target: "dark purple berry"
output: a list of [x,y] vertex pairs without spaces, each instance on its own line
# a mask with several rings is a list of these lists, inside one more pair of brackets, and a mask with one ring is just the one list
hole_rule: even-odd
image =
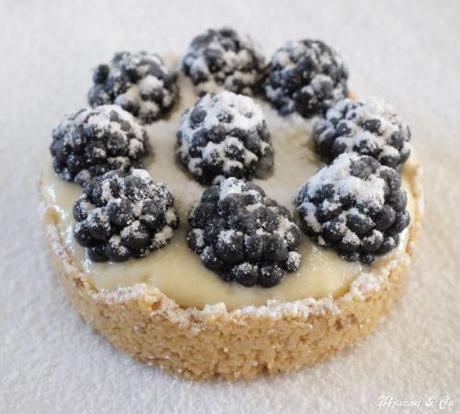
[[109,260],[117,262],[144,256],[150,252],[166,245],[173,235],[173,230],[177,227],[178,221],[170,191],[164,184],[154,182],[146,170],[133,169],[129,172],[118,170],[108,172],[91,180],[83,189],[83,195],[76,201],[73,209],[76,222],[73,229],[74,236],[78,243],[88,248],[88,257],[94,261],[104,261]]
[[[182,67],[185,74],[189,77],[199,90],[208,92],[213,91],[221,87],[238,94],[253,95],[263,75],[265,60],[256,48],[252,40],[246,36],[241,36],[233,29],[225,27],[221,29],[210,29],[194,38],[187,51],[182,61]],[[228,115],[224,114],[219,117],[224,122],[230,122]]]
[[348,71],[341,58],[336,52],[322,41],[306,39],[298,41],[290,41],[276,51],[271,60],[267,69],[267,73],[263,87],[266,99],[283,115],[297,112],[304,117],[309,118],[322,112],[339,100],[345,98],[348,93],[347,81],[348,77]]
[[93,73],[93,85],[88,94],[89,104],[93,107],[105,104],[117,104],[137,118],[142,123],[150,123],[165,116],[173,106],[177,96],[176,74],[167,69],[163,61],[158,55],[142,51],[137,53],[119,52],[115,55],[109,65],[105,64],[99,65]]
[[[346,152],[352,152],[373,157],[383,165],[399,170],[410,154],[410,131],[408,127],[391,106],[379,100],[371,99],[367,102],[342,99],[327,111],[323,119],[319,120],[314,127],[314,140],[317,151],[325,161],[330,162],[339,155]],[[373,172],[368,169],[359,167],[355,170],[363,177]]]
[[214,271],[226,282],[236,282],[248,287],[257,284],[267,287],[273,286],[280,282],[286,272],[295,272],[299,267],[301,256],[297,251],[301,234],[288,209],[267,197],[260,187],[250,182],[233,178],[227,178],[203,192],[200,203],[190,212],[189,221],[191,227],[187,239],[189,247],[200,257],[205,266]]
[[[269,134],[262,110],[251,98],[226,91],[215,94],[207,94],[197,100],[193,106],[182,114],[179,131],[177,133],[177,151],[179,159],[197,181],[208,184],[218,177],[226,177],[251,178],[255,176],[267,176],[271,173],[273,166],[273,156]],[[246,114],[249,107],[253,116],[249,119]]]
[[334,249],[347,261],[360,261],[365,264],[371,264],[377,255],[388,253],[397,245],[399,234],[409,225],[410,217],[406,210],[407,196],[401,185],[401,179],[396,171],[380,164],[375,158],[351,153],[347,153],[339,156],[329,165],[322,168],[306,183],[300,188],[295,202],[302,229],[306,235],[322,246]]
[[[105,105],[90,109],[83,109],[65,118],[53,131],[53,139],[50,149],[53,160],[53,167],[60,177],[68,181],[73,181],[85,186],[91,178],[101,175],[110,170],[120,169],[126,171],[130,168],[142,165],[142,158],[149,153],[148,138],[146,132],[130,114],[119,107],[114,105]],[[126,127],[121,129],[122,123]]]

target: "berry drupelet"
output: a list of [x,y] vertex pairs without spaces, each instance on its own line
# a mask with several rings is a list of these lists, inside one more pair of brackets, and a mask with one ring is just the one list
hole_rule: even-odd
[[249,37],[241,36],[231,28],[224,28],[220,29],[210,29],[194,38],[187,51],[182,61],[182,67],[185,74],[190,77],[193,83],[199,90],[207,92],[215,92],[219,86],[236,93],[248,95],[253,95],[259,85],[265,65],[265,60]]
[[138,118],[140,122],[148,124],[163,117],[171,108],[175,102],[177,93],[176,82],[176,74],[168,70],[161,58],[155,54],[142,51],[137,53],[123,52],[116,53],[109,64],[101,64],[94,70],[93,77],[94,84],[88,94],[89,104],[93,107],[104,104],[117,104]]
[[286,272],[293,272],[298,269],[301,257],[297,250],[300,241],[301,233],[287,209],[265,195],[264,191],[256,184],[232,177],[226,179],[204,191],[200,203],[189,213],[189,222],[192,228],[187,237],[190,248],[198,254],[206,267],[216,272],[225,281],[235,281],[245,286],[261,285],[268,288],[279,283]]
[[348,71],[339,55],[327,45],[321,41],[315,40],[301,40],[299,41],[290,41],[275,52],[268,66],[266,78],[263,87],[266,99],[283,115],[287,115],[296,111],[302,116],[308,118],[321,113],[337,101],[346,97],[348,93],[347,81],[348,77]]
[[63,179],[83,184],[93,177],[103,174],[109,170],[118,169],[126,170],[132,167],[142,166],[142,158],[149,153],[147,133],[132,115],[116,105],[104,105],[91,109],[83,109],[67,117],[53,130],[50,150],[53,160],[53,168]]
[[317,151],[325,161],[330,162],[341,153],[348,152],[353,152],[374,157],[384,165],[397,169],[410,157],[410,146],[409,141],[411,136],[410,129],[398,115],[391,106],[374,98],[367,101],[352,101],[348,99],[341,100],[326,112],[325,117],[316,123],[314,129],[314,140]]
[[302,228],[305,234],[321,246],[333,248],[348,261],[360,261],[366,264],[372,263],[378,255],[382,255],[395,248],[399,240],[399,234],[409,225],[410,217],[406,209],[407,197],[401,185],[401,176],[393,169],[382,165],[372,157],[349,153],[340,155],[331,165],[322,168],[299,190],[296,200],[296,206]]
[[108,172],[91,180],[88,184],[84,186],[83,193],[75,203],[73,209],[73,214],[76,221],[73,230],[74,237],[79,244],[87,248],[88,255],[91,260],[99,262],[108,260],[118,262],[145,256],[151,251],[164,247],[169,242],[178,223],[178,217],[175,210],[173,196],[165,184],[154,182],[147,171],[142,169],[132,169],[129,173],[118,170]]
[[188,169],[196,180],[202,183],[209,184],[217,177],[251,178],[255,176],[263,177],[269,175],[273,167],[273,155],[269,133],[262,110],[251,98],[227,91],[223,91],[217,94],[207,94],[197,100],[193,107],[183,113],[177,135],[178,144],[177,151],[179,159]]

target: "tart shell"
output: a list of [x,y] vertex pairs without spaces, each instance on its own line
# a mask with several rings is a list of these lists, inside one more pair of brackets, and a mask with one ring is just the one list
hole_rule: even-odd
[[223,304],[209,305],[202,309],[181,307],[173,300],[154,287],[142,284],[109,292],[95,290],[75,264],[74,259],[67,249],[59,230],[59,216],[54,207],[49,205],[44,206],[42,218],[45,225],[52,263],[70,301],[81,316],[89,325],[104,335],[112,344],[132,357],[148,364],[157,366],[186,378],[201,380],[219,377],[228,379],[251,378],[262,372],[273,374],[291,371],[326,359],[369,334],[388,312],[399,295],[409,265],[415,239],[419,230],[423,207],[422,198],[418,178],[418,167],[414,167],[410,185],[415,198],[416,212],[410,223],[407,247],[378,275],[369,274],[360,282],[360,275],[352,284],[348,293],[337,298],[305,299],[293,302],[275,302],[262,306],[254,306],[228,311]]

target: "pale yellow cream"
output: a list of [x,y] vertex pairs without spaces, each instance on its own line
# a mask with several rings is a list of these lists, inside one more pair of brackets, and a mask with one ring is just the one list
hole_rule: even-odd
[[[181,101],[169,120],[157,122],[147,128],[154,155],[146,160],[146,166],[154,179],[167,183],[174,195],[181,222],[180,227],[168,246],[141,259],[133,259],[123,263],[94,263],[86,258],[84,249],[75,242],[72,236],[72,205],[81,192],[80,186],[62,181],[53,171],[49,159],[42,174],[43,194],[48,205],[53,206],[59,217],[59,228],[69,253],[75,256],[75,264],[87,276],[87,280],[97,289],[114,289],[142,282],[155,286],[168,296],[184,307],[194,306],[201,307],[205,305],[223,302],[230,309],[251,305],[261,305],[272,299],[290,301],[309,297],[318,298],[327,296],[336,297],[345,293],[353,279],[362,271],[369,271],[369,267],[345,261],[332,251],[317,247],[305,237],[301,243],[302,262],[298,271],[287,275],[280,284],[272,288],[253,287],[247,288],[235,283],[225,283],[214,273],[203,266],[198,256],[191,252],[185,241],[188,225],[186,218],[188,210],[199,198],[204,188],[191,179],[185,170],[175,162],[175,135],[181,112],[194,102],[195,97],[187,80],[180,79]],[[292,210],[294,197],[298,188],[318,169],[319,161],[312,149],[310,123],[296,116],[286,119],[279,116],[267,105],[261,102],[271,132],[275,155],[275,174],[266,180],[254,180],[264,188],[268,195]],[[415,211],[410,182],[414,168],[413,161],[409,160],[404,167],[403,182],[408,194],[408,209],[413,217]],[[370,268],[376,270],[385,265],[406,247],[408,230],[404,230],[399,247],[375,262]]]

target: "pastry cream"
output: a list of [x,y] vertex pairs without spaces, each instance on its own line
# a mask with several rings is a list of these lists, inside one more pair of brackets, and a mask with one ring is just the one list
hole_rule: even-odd
[[[173,192],[181,223],[172,240],[167,246],[141,259],[132,259],[122,263],[94,263],[85,257],[85,249],[76,243],[72,235],[72,205],[81,193],[80,187],[76,184],[65,182],[53,172],[50,159],[46,163],[42,178],[44,196],[48,205],[53,206],[58,216],[59,228],[67,249],[75,259],[75,264],[86,276],[89,283],[95,288],[108,290],[143,282],[155,287],[184,307],[201,307],[205,305],[223,302],[229,310],[249,305],[261,305],[272,299],[291,301],[304,298],[336,297],[346,293],[351,281],[361,273],[376,270],[384,266],[406,247],[408,228],[402,233],[399,246],[387,255],[379,258],[370,267],[355,263],[346,262],[333,251],[319,248],[306,238],[302,240],[299,248],[302,258],[299,270],[294,273],[288,273],[280,284],[272,288],[254,287],[248,288],[236,283],[225,283],[213,272],[205,268],[199,257],[188,248],[185,237],[188,229],[187,214],[191,206],[198,201],[204,188],[193,180],[177,162],[175,154],[176,134],[181,112],[194,103],[195,96],[188,80],[180,79],[181,101],[169,119],[156,122],[147,128],[154,155],[145,160],[145,164],[154,179],[165,182]],[[312,148],[311,122],[294,115],[283,119],[266,104],[258,101],[262,105],[274,147],[274,174],[266,179],[255,180],[271,197],[292,210],[296,191],[318,168],[320,163]],[[415,164],[411,158],[405,165],[403,172],[403,184],[408,194],[408,209],[412,217],[415,213],[411,179]]]

